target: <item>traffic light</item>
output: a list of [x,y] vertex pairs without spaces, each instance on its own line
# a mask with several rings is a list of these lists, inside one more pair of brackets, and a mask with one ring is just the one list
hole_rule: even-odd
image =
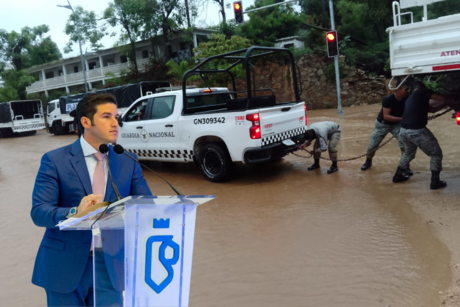
[[242,1],[235,1],[233,4],[234,12],[235,16],[235,20],[237,24],[241,24],[244,22],[243,13],[242,5]]
[[328,57],[334,57],[339,55],[338,44],[337,37],[337,33],[334,29],[334,31],[330,31],[326,33],[326,37],[327,47]]

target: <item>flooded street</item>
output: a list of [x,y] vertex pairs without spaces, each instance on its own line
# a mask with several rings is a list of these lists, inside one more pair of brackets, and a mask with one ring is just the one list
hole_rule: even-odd
[[[338,164],[340,170],[334,174],[327,174],[330,163],[321,159],[322,170],[307,171],[313,159],[289,155],[278,163],[255,166],[237,166],[234,179],[228,183],[218,184],[206,181],[198,168],[193,165],[169,165],[149,161],[147,165],[157,171],[185,194],[193,195],[212,194],[216,199],[200,207],[197,212],[190,306],[203,307],[277,307],[281,306],[336,307],[421,307],[442,306],[443,294],[456,281],[453,263],[460,263],[460,247],[456,237],[460,190],[460,169],[458,159],[458,133],[460,129],[448,114],[430,123],[429,127],[438,139],[444,154],[442,178],[449,184],[445,190],[429,191],[429,159],[420,151],[411,165],[414,175],[410,180],[401,184],[393,184],[391,180],[400,157],[397,141],[393,141],[377,152],[373,167],[365,172],[360,170],[365,158]],[[3,306],[46,306],[45,291],[30,283],[35,258],[44,230],[35,226],[30,219],[31,195],[41,156],[46,152],[74,142],[76,135],[52,136],[41,130],[38,135],[0,140],[0,196],[2,207],[0,245],[0,299]],[[339,159],[354,157],[365,153],[380,105],[344,108],[345,116],[338,117],[335,110],[308,111],[309,124],[330,119],[340,124],[343,135],[338,147]],[[144,170],[144,175],[154,195],[172,195],[173,191],[155,175]],[[307,157],[307,152],[297,154]]]

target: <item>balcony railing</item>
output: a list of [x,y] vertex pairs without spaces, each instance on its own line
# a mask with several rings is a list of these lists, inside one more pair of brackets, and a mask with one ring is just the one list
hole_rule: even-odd
[[[35,92],[51,86],[55,88],[59,87],[63,87],[77,83],[84,83],[83,72],[78,72],[76,73],[70,73],[63,76],[37,81],[30,86],[25,89],[29,92]],[[92,81],[97,81],[107,77],[106,76],[107,73],[112,73],[117,76],[122,69],[128,69],[130,65],[128,61],[127,63],[114,64],[107,66],[103,67],[101,72],[101,68],[95,68],[86,72],[87,76],[87,80]],[[144,71],[144,64],[149,62],[148,58],[144,59],[137,59],[137,64],[140,71]]]

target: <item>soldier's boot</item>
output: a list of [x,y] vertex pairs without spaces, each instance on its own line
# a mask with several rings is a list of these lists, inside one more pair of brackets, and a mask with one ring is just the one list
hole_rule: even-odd
[[362,171],[364,171],[372,167],[372,159],[367,158],[365,162],[361,168]]
[[314,170],[320,168],[319,159],[314,159],[314,161],[315,161],[313,165],[311,165],[308,169],[309,171]]
[[404,171],[404,174],[408,176],[413,176],[413,171],[408,168],[408,169]]
[[434,189],[432,190],[443,188],[447,186],[447,185],[446,181],[441,181],[440,178],[440,171],[432,171],[432,175],[431,180],[430,189]]
[[328,172],[326,173],[331,174],[338,171],[337,162],[338,161],[333,161],[333,162],[329,170],[326,171]]
[[409,179],[409,176],[404,174],[404,170],[403,170],[399,167],[398,167],[396,172],[393,178],[393,183],[397,183],[405,181]]

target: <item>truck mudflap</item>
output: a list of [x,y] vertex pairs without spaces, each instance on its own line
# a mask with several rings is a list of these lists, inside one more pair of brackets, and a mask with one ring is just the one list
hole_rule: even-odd
[[45,123],[40,123],[38,124],[34,124],[19,126],[14,126],[12,127],[13,131],[17,133],[30,131],[37,130],[45,129]]
[[282,140],[263,147],[259,148],[250,149],[245,152],[244,158],[246,163],[251,164],[267,162],[277,160],[285,156],[290,153],[299,149],[300,145],[305,142],[304,135],[302,132],[302,134],[296,135],[290,138],[286,138]]
[[275,134],[266,136],[261,138],[262,142],[262,147],[276,143],[281,142],[281,141],[302,135],[303,136],[307,129],[307,128],[308,127],[305,126]]

